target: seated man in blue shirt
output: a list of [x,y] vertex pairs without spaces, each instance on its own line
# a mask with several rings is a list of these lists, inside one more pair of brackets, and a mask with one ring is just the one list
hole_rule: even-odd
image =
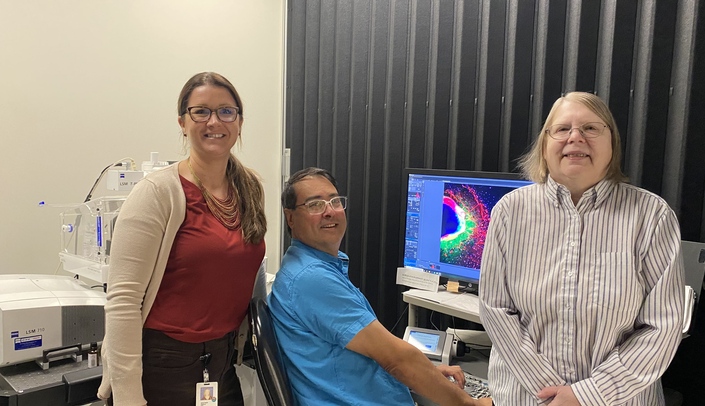
[[[348,256],[338,250],[346,228],[346,198],[338,194],[334,179],[328,171],[316,168],[307,168],[291,176],[281,196],[288,229],[292,237],[292,244],[284,256],[268,300],[278,340],[284,355],[284,361],[295,397],[300,405],[414,405],[409,388],[440,405],[491,405],[491,399],[475,400],[463,391],[464,375],[458,367],[434,366],[418,349],[390,333],[377,319],[367,300],[348,278]],[[453,384],[445,376],[452,376],[458,384]]]

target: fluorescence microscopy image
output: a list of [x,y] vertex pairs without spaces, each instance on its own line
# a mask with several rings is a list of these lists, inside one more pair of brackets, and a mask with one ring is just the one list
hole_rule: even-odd
[[479,269],[487,231],[489,225],[491,210],[501,197],[513,189],[509,188],[463,184],[447,183],[444,188],[442,224],[440,248],[440,262],[470,268]]

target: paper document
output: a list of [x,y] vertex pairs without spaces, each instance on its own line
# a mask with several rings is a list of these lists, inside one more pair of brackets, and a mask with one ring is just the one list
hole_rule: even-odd
[[432,292],[437,292],[440,280],[440,275],[429,273],[417,268],[409,267],[399,267],[397,270],[396,284],[403,285]]

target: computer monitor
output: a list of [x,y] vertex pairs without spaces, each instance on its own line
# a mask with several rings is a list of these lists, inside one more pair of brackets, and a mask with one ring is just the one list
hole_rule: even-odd
[[491,211],[500,198],[512,190],[533,183],[522,179],[518,174],[406,168],[403,175],[405,183],[406,196],[402,222],[405,226],[402,237],[403,265],[422,269],[452,280],[465,282],[469,285],[476,285],[480,278],[480,268]]

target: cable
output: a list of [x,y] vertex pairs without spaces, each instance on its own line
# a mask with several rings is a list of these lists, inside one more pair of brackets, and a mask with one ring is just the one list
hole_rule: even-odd
[[404,310],[397,320],[393,326],[389,331],[393,332],[403,317],[406,313],[409,307],[409,305],[407,304]]
[[59,262],[56,269],[55,270],[54,275],[58,275],[59,272],[62,266],[62,264],[60,260]]
[[118,167],[123,166],[124,161],[130,161],[130,168],[127,170],[134,170],[136,166],[134,159],[130,158],[131,157],[127,157],[114,162],[103,169],[91,188],[89,192],[84,201],[85,203],[91,200],[92,194],[107,170],[112,167]]
[[490,356],[489,355],[484,353],[482,350],[486,350],[492,348],[490,347],[481,346],[484,348],[475,348],[474,344],[473,346],[472,346],[465,344],[464,353],[467,354],[474,352],[475,352],[482,356],[484,359],[489,360]]
[[439,327],[436,326],[433,321],[432,318],[435,311],[432,310],[430,314],[429,319],[430,324],[434,327],[435,330],[440,331]]

